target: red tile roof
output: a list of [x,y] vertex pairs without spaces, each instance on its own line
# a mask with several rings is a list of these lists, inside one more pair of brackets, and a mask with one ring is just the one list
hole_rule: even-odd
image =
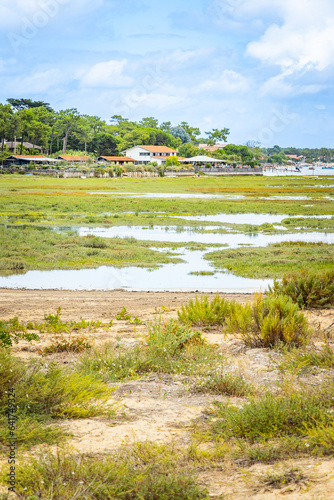
[[137,161],[129,157],[111,156],[101,156],[98,158],[101,158],[107,161],[114,162],[124,161],[129,162],[133,162]]
[[72,156],[64,155],[60,155],[56,158],[67,160],[65,161],[77,161],[82,162],[86,161],[91,160],[91,158],[87,156]]
[[23,158],[32,159],[49,159],[43,155],[10,155],[10,157],[13,157],[19,159]]
[[[136,147],[140,147],[145,149],[151,152],[168,153],[172,152],[176,152],[177,151],[166,146],[159,146],[143,145],[139,145]],[[130,147],[129,149],[131,149]]]

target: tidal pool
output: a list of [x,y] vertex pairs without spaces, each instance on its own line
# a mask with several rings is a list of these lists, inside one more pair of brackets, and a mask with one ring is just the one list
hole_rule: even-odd
[[[216,244],[227,245],[232,248],[238,247],[239,245],[250,244],[254,246],[265,246],[271,243],[278,243],[284,241],[294,241],[317,242],[334,243],[334,233],[314,232],[305,233],[275,234],[251,233],[247,234],[239,233],[203,233],[197,232],[191,227],[177,227],[165,226],[167,227],[155,226],[146,227],[138,226],[116,226],[107,228],[101,227],[85,227],[75,228],[80,236],[92,235],[101,237],[112,238],[118,237],[123,238],[128,238],[133,237],[139,240],[166,242],[176,242],[180,243],[189,242],[193,242],[207,244]],[[209,227],[204,229],[221,229],[218,227]]]
[[333,216],[329,215],[320,215],[318,216],[314,215],[310,216],[296,215],[293,216],[281,214],[268,214],[248,213],[243,214],[222,214],[210,215],[188,216],[172,216],[179,218],[187,220],[209,222],[214,222],[236,224],[242,224],[259,225],[267,223],[279,223],[283,220],[287,218],[320,218],[329,219]]
[[[117,289],[153,291],[219,291],[248,293],[263,291],[272,284],[272,280],[249,279],[236,276],[230,273],[216,272],[209,262],[203,258],[203,252],[197,251],[181,250],[181,256],[186,262],[174,264],[167,264],[155,270],[135,267],[129,267],[119,268],[104,266],[94,269],[71,270],[29,271],[25,274],[0,277],[0,288],[6,288],[79,290],[110,290]],[[213,272],[213,275],[191,275],[192,271],[200,271]]]

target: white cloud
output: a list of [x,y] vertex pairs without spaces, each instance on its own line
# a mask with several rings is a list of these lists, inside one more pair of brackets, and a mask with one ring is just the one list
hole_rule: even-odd
[[231,70],[225,70],[220,77],[213,79],[209,79],[203,82],[198,88],[199,91],[220,91],[224,93],[244,92],[249,88],[249,84],[248,79],[236,72]]
[[[289,69],[296,71],[315,69],[320,71],[334,63],[334,6],[331,0],[295,0],[273,0],[271,7],[275,9],[282,19],[282,25],[274,24],[270,25],[260,40],[249,43],[247,50],[247,54],[269,64],[278,65],[284,70]],[[258,7],[265,0],[256,0],[255,3]]]
[[47,92],[53,87],[57,86],[64,81],[64,77],[61,72],[57,69],[48,69],[50,70],[40,71],[35,73],[29,76],[23,78],[19,77],[14,80],[8,81],[8,87],[12,93],[20,93],[24,94],[31,93],[33,94]]
[[132,79],[123,74],[127,62],[126,58],[122,61],[112,60],[105,62],[98,63],[91,67],[87,73],[83,77],[81,83],[83,87],[107,88],[126,87],[130,86],[132,83]]

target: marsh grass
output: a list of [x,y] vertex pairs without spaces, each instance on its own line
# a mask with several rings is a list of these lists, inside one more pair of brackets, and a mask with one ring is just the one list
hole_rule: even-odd
[[11,348],[14,342],[16,345],[21,339],[30,342],[39,340],[39,336],[36,333],[27,331],[27,328],[23,322],[19,322],[18,317],[13,318],[8,320],[0,320],[0,348]]
[[334,244],[318,243],[307,243],[302,241],[296,242],[286,242],[271,244],[265,247],[246,247],[234,249],[222,250],[206,253],[205,258],[213,263],[216,269],[227,270],[239,276],[247,278],[268,278],[279,279],[285,274],[307,269],[312,267],[313,272],[332,271],[334,258]]
[[112,344],[107,344],[84,355],[79,364],[79,372],[95,374],[104,380],[114,382],[137,378],[148,373],[162,373],[196,375],[208,375],[215,365],[219,365],[223,362],[215,346],[206,343],[201,334],[179,324],[173,319],[167,323],[159,319],[149,326],[148,332],[145,337],[145,343],[141,342],[127,349],[116,347]]
[[285,274],[280,282],[275,279],[273,287],[269,287],[269,293],[288,295],[296,303],[301,307],[326,308],[334,305],[334,268],[320,272],[316,272],[310,269],[302,269],[298,272],[287,274]]
[[152,242],[133,242],[120,238],[106,239],[101,242],[99,239],[95,240],[89,236],[81,237],[72,232],[59,234],[52,231],[40,231],[33,227],[8,227],[0,226],[0,270],[16,272],[21,271],[25,272],[30,269],[42,270],[53,269],[72,269],[91,268],[104,265],[120,267],[133,264],[142,267],[156,267],[160,264],[174,262],[181,262],[181,259],[149,248]]
[[[54,420],[72,418],[85,418],[100,415],[114,415],[117,407],[114,403],[108,403],[114,390],[92,376],[79,374],[71,370],[60,367],[53,363],[44,363],[35,361],[28,364],[16,358],[3,348],[0,352],[0,418],[4,422],[6,417],[8,398],[8,392],[9,388],[15,388],[19,436],[24,446],[29,446],[45,438],[49,443],[51,438],[58,438],[60,433],[47,426]],[[1,428],[1,443],[5,442],[9,427],[4,424]]]
[[92,348],[92,345],[86,336],[82,335],[77,336],[73,338],[74,337],[67,338],[63,336],[58,337],[49,345],[39,350],[39,354],[48,355],[55,353],[68,352],[80,353],[84,351]]
[[141,499],[150,500],[196,500],[209,498],[204,488],[196,483],[194,468],[190,466],[181,452],[170,445],[160,445],[153,443],[144,443],[126,447],[117,452],[102,456],[74,455],[62,450],[58,450],[57,454],[46,453],[31,461],[20,464],[17,476],[17,493],[21,499],[33,500],[41,498],[68,500],[78,498],[93,500],[99,500],[103,498],[120,498],[137,500]]

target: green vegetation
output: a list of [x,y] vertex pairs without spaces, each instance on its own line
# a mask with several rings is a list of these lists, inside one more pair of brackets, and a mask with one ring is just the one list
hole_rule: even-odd
[[17,480],[17,492],[20,498],[28,500],[36,500],[40,498],[47,498],[51,500],[80,498],[90,500],[100,500],[104,498],[123,498],[127,500],[193,500],[208,499],[205,489],[196,484],[194,470],[184,453],[170,446],[145,443],[126,448],[103,457],[97,456],[82,455],[76,456],[61,450],[57,455],[48,453],[30,462],[20,464]]
[[319,308],[330,307],[334,305],[334,270],[332,269],[317,273],[310,270],[301,269],[300,272],[293,273],[286,275],[285,273],[281,282],[275,281],[272,290],[270,287],[270,292],[277,294],[283,294],[288,296],[301,307],[312,307]]
[[195,301],[190,300],[188,304],[183,304],[178,311],[178,319],[183,323],[195,326],[212,326],[217,325],[222,326],[227,318],[232,312],[236,304],[235,302],[221,298],[217,295],[209,302],[208,296],[203,296],[199,299],[196,295]]
[[17,412],[17,436],[19,445],[28,447],[43,442],[56,442],[64,436],[64,431],[54,426],[50,427],[52,421],[69,418],[85,418],[100,415],[115,415],[116,405],[107,403],[114,390],[92,376],[79,374],[69,369],[62,368],[53,363],[44,363],[36,361],[30,364],[20,361],[9,353],[8,350],[0,349],[0,441],[3,445],[0,450],[4,451],[8,432],[8,425],[6,425],[8,396],[9,389],[15,388],[15,401]]
[[9,348],[13,346],[13,342],[17,344],[21,338],[31,343],[33,340],[38,341],[40,337],[35,333],[26,331],[28,330],[24,323],[18,321],[18,317],[14,317],[14,318],[7,320],[0,321],[0,348]]
[[215,347],[207,344],[200,333],[180,325],[174,319],[165,324],[161,319],[149,326],[147,335],[145,339],[145,344],[140,344],[131,348],[125,349],[117,345],[107,344],[101,348],[93,350],[83,356],[79,364],[79,370],[85,374],[94,373],[106,381],[116,382],[131,379],[135,379],[144,374],[153,373],[198,374],[198,376],[208,376],[213,366],[220,366],[222,362],[221,358]]
[[92,236],[79,237],[73,232],[59,234],[53,231],[42,231],[33,227],[11,227],[5,228],[0,226],[0,270],[10,272],[25,272],[30,269],[73,269],[90,268],[105,265],[120,267],[133,264],[142,267],[156,267],[160,264],[171,262],[180,262],[181,260],[170,254],[162,253],[148,248],[153,242],[138,242],[123,238],[103,239]]
[[293,303],[292,299],[284,295],[272,295],[264,298],[260,295],[256,296],[252,305],[248,303],[244,305],[216,296],[210,303],[207,296],[200,299],[196,297],[195,302],[191,301],[187,304],[182,306],[178,313],[179,320],[186,324],[202,326],[208,325],[212,326],[217,325],[222,327],[222,331],[240,337],[248,345],[254,347],[274,347],[279,345],[298,346],[307,344],[310,333],[306,318],[297,305]]
[[211,374],[208,378],[200,380],[195,386],[194,389],[196,392],[216,394],[220,394],[237,397],[242,397],[247,396],[254,392],[253,386],[246,381],[244,377],[228,372],[223,372],[220,366],[218,369]]
[[229,271],[237,275],[248,278],[281,278],[283,274],[311,267],[314,271],[318,272],[332,269],[334,258],[334,244],[318,243],[308,243],[301,241],[294,242],[286,242],[270,244],[266,247],[248,247],[233,249],[222,250],[206,253],[205,258],[211,261],[216,268]]

